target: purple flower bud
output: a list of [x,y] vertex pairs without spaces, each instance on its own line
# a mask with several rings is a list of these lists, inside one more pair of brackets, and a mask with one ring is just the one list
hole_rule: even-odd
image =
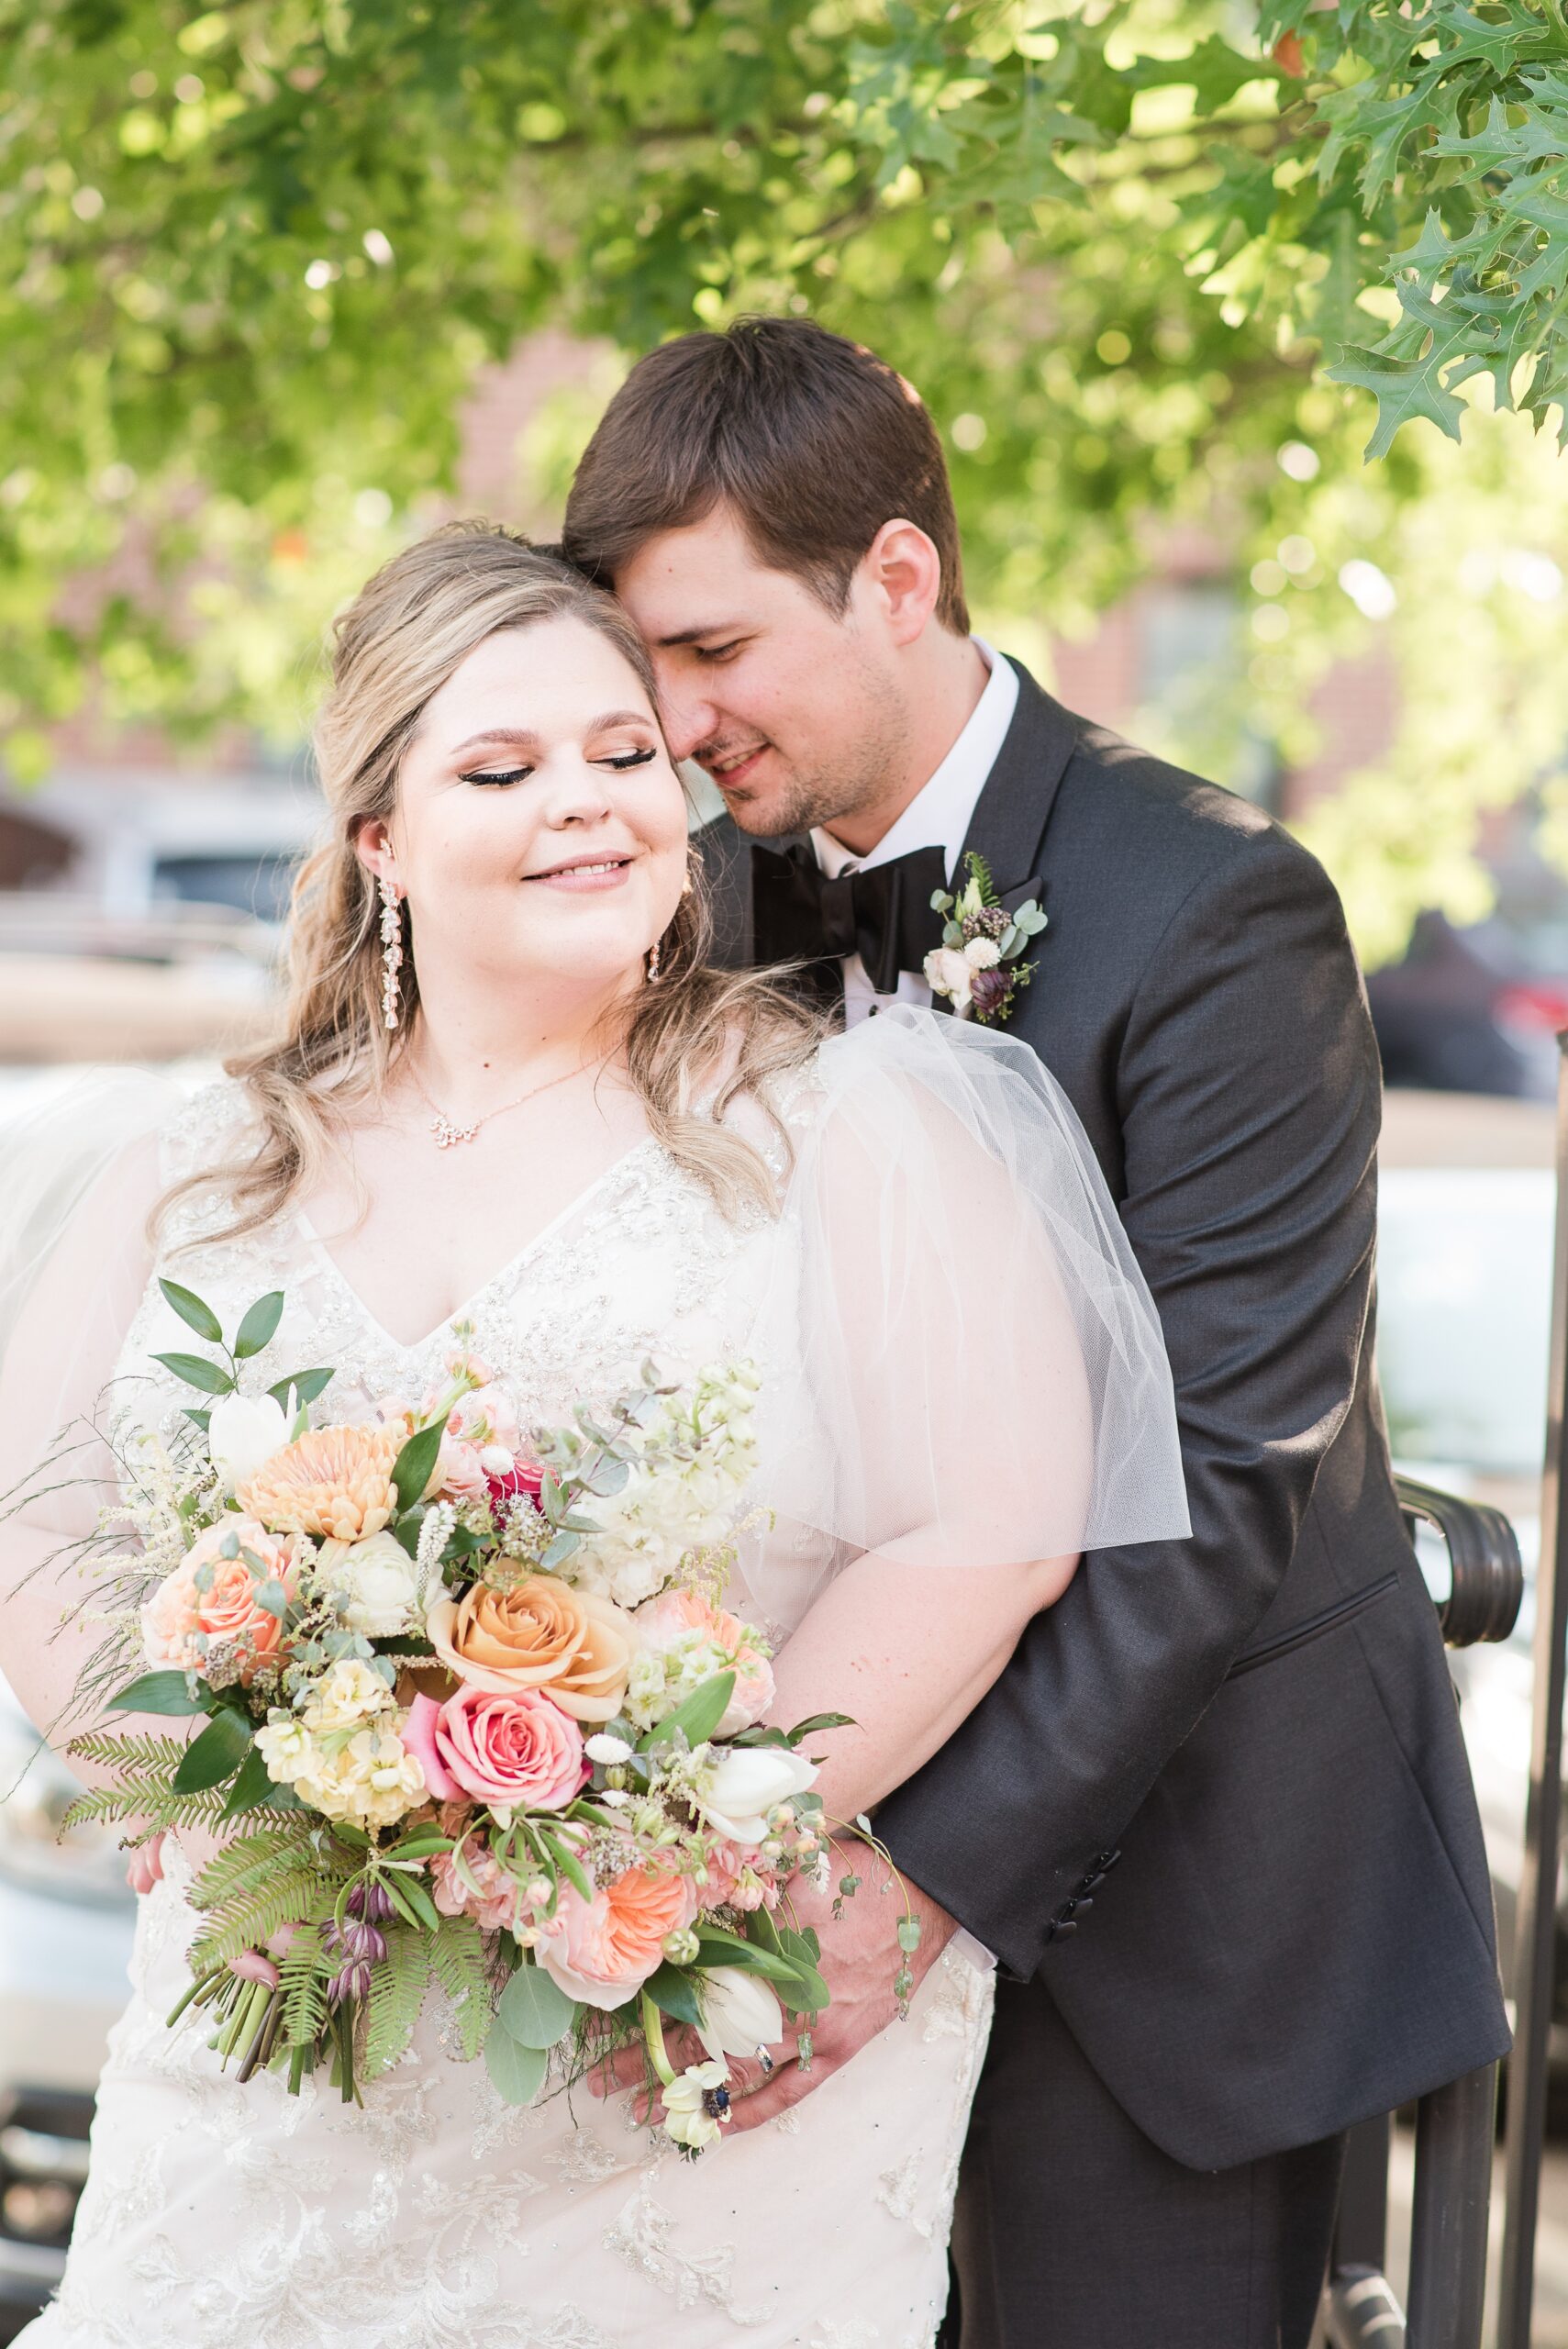
[[350,1962],[343,1966],[328,1987],[328,2000],[335,2008],[350,1998],[361,1999],[368,1997],[371,1985],[371,1969],[366,1962]]
[[369,1925],[378,1925],[385,1922],[395,1915],[394,1904],[383,1887],[376,1883],[358,1882],[350,1888],[346,1906],[350,1912],[363,1919]]

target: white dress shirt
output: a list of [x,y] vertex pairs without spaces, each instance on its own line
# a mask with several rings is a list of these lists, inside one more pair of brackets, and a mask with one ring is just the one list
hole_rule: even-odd
[[[820,868],[830,878],[872,868],[921,847],[940,846],[944,854],[951,888],[975,807],[1012,722],[1019,692],[1018,674],[982,640],[972,639],[990,674],[975,709],[940,766],[876,845],[860,857],[819,827],[809,835]],[[846,1024],[851,1026],[895,1000],[929,1008],[932,995],[922,974],[901,972],[895,996],[881,996],[875,990],[860,955],[848,956],[843,963]]]

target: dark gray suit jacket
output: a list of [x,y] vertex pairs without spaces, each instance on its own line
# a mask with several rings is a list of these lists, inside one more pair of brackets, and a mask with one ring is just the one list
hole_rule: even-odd
[[[1373,1360],[1378,1066],[1362,988],[1336,894],[1317,863],[1256,807],[1159,762],[1064,710],[1021,672],[1019,708],[970,827],[1001,891],[1040,874],[1049,925],[1010,1022],[1062,1083],[1085,1127],[1159,1308],[1173,1370],[1194,1533],[1188,1541],[1094,1553],[1058,1605],[1036,1619],[992,1693],[943,1750],[880,1808],[878,1824],[900,1866],[1024,1978],[1040,1977],[1107,2087],[1153,2142],[1191,2167],[1220,2167],[1321,2138],[1496,2057],[1507,2047],[1486,1861],[1438,1627],[1397,1509]],[[702,835],[725,961],[750,962],[750,846],[726,818]]]

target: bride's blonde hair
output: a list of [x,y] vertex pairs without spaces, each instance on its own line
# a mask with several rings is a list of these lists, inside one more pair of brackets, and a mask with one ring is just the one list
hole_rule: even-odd
[[[476,647],[497,631],[569,617],[596,630],[621,653],[657,707],[652,671],[641,640],[619,605],[560,559],[501,527],[471,522],[445,526],[403,551],[377,572],[335,623],[330,685],[314,728],[315,758],[329,816],[329,838],[302,866],[292,896],[290,982],[282,1035],[225,1063],[246,1085],[264,1130],[255,1155],[193,1179],[225,1192],[237,1210],[228,1236],[263,1225],[322,1173],[340,1112],[374,1098],[407,1048],[419,995],[416,957],[406,952],[401,972],[400,1026],[389,1034],[383,1021],[380,907],[375,883],[353,844],[363,822],[393,816],[402,759],[430,698]],[[742,1093],[766,1105],[770,1080],[807,1059],[823,1024],[760,974],[720,971],[709,963],[710,921],[699,860],[692,856],[692,882],[660,944],[660,974],[632,1002],[621,1048],[654,1138],[706,1188],[728,1216],[775,1200],[773,1183],[761,1152],[721,1120],[724,1109]],[[699,1116],[691,1103],[717,1080],[718,1093]]]

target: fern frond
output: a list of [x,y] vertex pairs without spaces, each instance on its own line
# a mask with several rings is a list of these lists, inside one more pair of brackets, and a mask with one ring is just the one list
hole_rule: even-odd
[[117,1770],[161,1771],[172,1776],[179,1765],[184,1753],[184,1741],[163,1735],[140,1735],[92,1731],[72,1739],[66,1748],[67,1755],[91,1764]]
[[367,2079],[389,2069],[401,2056],[410,2040],[420,2011],[429,1978],[430,1954],[428,1935],[408,1928],[387,1934],[387,1958],[373,1967],[361,2074]]
[[83,1823],[133,1819],[138,1822],[138,1841],[145,1841],[149,1834],[187,1827],[211,1828],[218,1822],[224,1798],[220,1789],[177,1795],[160,1780],[130,1778],[115,1787],[90,1789],[72,1803],[61,1821],[61,1834]]
[[477,1926],[470,1918],[443,1919],[439,1932],[424,1937],[430,1965],[449,1998],[461,2037],[464,2056],[471,2060],[482,2051],[493,2017],[493,2004],[483,1941]]
[[191,1964],[203,1967],[223,1963],[249,1948],[261,1947],[284,1925],[298,1920],[315,1921],[331,1914],[338,1887],[313,1865],[284,1869],[224,1904],[191,1946]]
[[283,2035],[290,2045],[313,2045],[325,2027],[328,2016],[328,1985],[334,1968],[316,1932],[298,1933],[280,1964],[280,1985],[284,2000]]
[[204,1867],[190,1888],[190,1905],[205,1912],[220,1910],[226,1902],[264,1883],[280,1866],[298,1867],[315,1863],[308,1821],[296,1814],[285,1814],[291,1824],[252,1829],[225,1845]]

